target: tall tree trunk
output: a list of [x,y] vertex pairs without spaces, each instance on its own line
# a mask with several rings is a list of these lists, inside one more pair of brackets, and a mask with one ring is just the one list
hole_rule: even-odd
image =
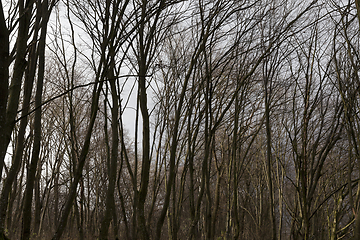
[[[11,133],[15,125],[15,120],[19,103],[19,98],[21,90],[22,79],[27,63],[25,59],[27,52],[27,44],[29,27],[32,7],[32,2],[28,1],[24,6],[24,0],[19,0],[19,15],[20,13],[18,36],[16,50],[16,57],[14,65],[14,72],[9,91],[9,100],[7,104],[7,109],[1,109],[0,110],[0,118],[6,117],[6,121],[0,121],[0,127],[2,128],[0,140],[0,176],[2,176],[2,172],[4,165],[4,161],[7,149],[10,139]],[[15,151],[22,152],[14,158],[14,161],[3,185],[0,202],[0,237],[4,234],[5,226],[5,222],[8,203],[8,197],[11,190],[12,183],[16,177],[21,165],[21,155],[24,147],[22,147]],[[6,41],[7,32],[5,23],[1,22],[0,27],[6,32],[1,36],[3,43],[6,45],[0,47],[3,48],[1,53],[3,58],[0,59],[5,64],[0,67],[4,67],[0,76],[3,78],[3,83],[7,88],[7,83],[6,76],[8,73],[6,69],[8,66],[8,55],[5,56],[8,51],[8,44]],[[22,112],[22,116],[27,116],[28,106],[24,106],[25,108]],[[33,79],[29,79],[25,85],[28,85],[32,84]],[[27,122],[23,121],[24,135]],[[27,93],[31,95],[30,85],[28,86]],[[0,21],[3,16],[3,11],[0,12]],[[6,100],[1,99],[1,104],[6,103]],[[8,97],[6,93],[4,97]],[[7,114],[3,114],[5,110]]]
[[141,238],[145,240],[149,239],[149,234],[147,230],[145,215],[145,208],[144,210],[148,189],[149,180],[150,162],[150,136],[149,115],[147,107],[146,81],[145,74],[146,76],[146,65],[145,67],[146,56],[142,56],[140,63],[139,77],[139,81],[140,97],[139,95],[140,108],[143,120],[143,132],[142,147],[143,155],[141,171],[141,180],[139,193],[138,200],[138,204],[139,230]]
[[[2,1],[0,1],[0,94],[0,152],[0,168],[1,170],[3,167],[4,161],[4,157],[6,153],[7,148],[6,137],[6,114],[8,94],[9,74],[9,32],[7,28],[3,10]],[[1,183],[2,171],[0,170],[0,182]]]
[[107,190],[106,201],[106,208],[104,218],[101,224],[100,233],[99,238],[104,240],[108,238],[108,231],[111,220],[113,217],[113,225],[117,224],[115,215],[116,213],[114,197],[116,183],[117,171],[118,150],[119,144],[118,122],[119,110],[119,104],[118,102],[119,98],[117,92],[115,81],[114,70],[114,62],[112,61],[109,77],[109,80],[111,91],[113,105],[111,109],[112,121],[111,127],[112,131],[112,144],[111,151],[110,162],[108,170],[108,176],[109,182]]
[[91,110],[90,114],[91,114],[90,122],[88,126],[83,146],[79,159],[78,163],[74,177],[74,181],[71,183],[69,195],[66,201],[62,215],[59,221],[57,229],[52,239],[55,240],[59,240],[61,237],[66,227],[67,222],[69,214],[76,196],[76,192],[79,181],[82,176],[82,172],[90,146],[90,142],[93,128],[97,114],[98,110],[98,106],[99,98],[103,83],[101,80],[99,83],[94,86],[92,101]]
[[[40,160],[38,163],[38,168],[37,173],[35,178],[34,195],[34,201],[35,208],[34,215],[34,227],[33,232],[35,233],[34,236],[41,237],[40,232],[41,219],[43,214],[42,212],[42,207],[43,201],[41,198],[40,184],[41,176],[41,169],[42,165]],[[43,209],[46,210],[48,201],[48,199],[49,193],[45,202],[44,207]],[[44,191],[44,196],[46,193],[46,191]]]
[[40,37],[39,44],[37,51],[39,55],[39,62],[38,73],[37,86],[35,100],[35,104],[36,112],[35,110],[34,129],[34,141],[31,161],[30,166],[27,172],[27,179],[26,183],[24,207],[23,212],[23,220],[22,233],[21,240],[27,240],[30,238],[31,228],[32,204],[33,192],[40,154],[41,136],[41,110],[42,98],[43,86],[45,67],[45,48],[46,40],[47,24],[51,9],[48,12],[48,4],[47,0],[45,0],[41,3],[39,0],[38,7],[43,11],[37,12],[43,16],[41,27],[41,33]]
[[[273,186],[271,170],[272,168],[272,149],[271,145],[272,141],[271,136],[270,110],[271,92],[271,86],[268,86],[270,80],[266,79],[265,80],[265,115],[266,137],[266,144],[267,148],[266,155],[266,172],[268,189],[269,191],[270,205],[269,209],[270,213],[269,213],[271,225],[271,239],[276,240],[276,221],[274,211],[274,199]],[[270,89],[267,88],[269,87]]]
[[147,103],[146,79],[148,55],[145,32],[146,14],[148,4],[148,0],[143,0],[141,8],[141,18],[139,30],[139,53],[138,58],[139,70],[138,75],[139,101],[140,109],[142,117],[142,132],[143,130],[142,139],[142,156],[141,177],[140,188],[138,193],[137,206],[138,227],[138,231],[141,239],[146,240],[150,238],[149,233],[146,225],[145,212],[145,203],[147,195],[149,181],[150,161],[150,128],[149,115]]
[[230,218],[231,224],[232,226],[234,239],[238,239],[240,234],[240,224],[238,210],[238,168],[237,153],[238,143],[237,145],[238,139],[239,114],[239,98],[237,93],[235,103],[234,126],[232,144],[232,154],[230,159],[229,170],[229,185],[228,189],[231,190],[231,179],[232,181],[232,189],[233,193],[231,195],[233,196],[230,203],[230,207],[232,205],[229,210],[231,211]]
[[[8,102],[3,106],[7,106],[6,110],[1,109],[0,110],[0,117],[5,117],[2,112],[6,111],[6,117],[5,122],[2,122],[3,126],[2,136],[0,142],[0,175],[1,177],[4,164],[4,161],[8,145],[10,141],[12,131],[15,125],[15,120],[18,108],[22,82],[24,72],[27,65],[26,57],[27,53],[27,46],[28,34],[30,27],[30,22],[32,10],[33,0],[29,0],[24,3],[24,0],[20,0],[18,4],[19,8],[19,24],[16,49],[16,54],[13,73],[10,88],[4,92],[9,94],[4,94]],[[9,50],[9,41],[6,41],[8,35],[8,31],[4,19],[4,23],[0,23],[1,30],[5,30],[1,37],[4,44],[4,47],[1,43],[2,58],[1,57],[4,69],[0,75],[3,79],[4,87],[8,88],[8,80],[6,80],[9,71],[4,68],[8,68],[9,64],[9,55],[7,54]],[[0,216],[3,212],[3,203],[0,203]],[[0,21],[2,22],[3,15],[3,11],[0,12]],[[4,222],[0,217],[0,226]],[[1,104],[6,103],[1,97]]]

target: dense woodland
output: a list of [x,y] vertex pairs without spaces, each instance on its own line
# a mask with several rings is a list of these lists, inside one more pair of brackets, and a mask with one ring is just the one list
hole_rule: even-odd
[[259,239],[317,239],[360,239],[360,0],[193,0],[0,0],[0,239],[144,239]]

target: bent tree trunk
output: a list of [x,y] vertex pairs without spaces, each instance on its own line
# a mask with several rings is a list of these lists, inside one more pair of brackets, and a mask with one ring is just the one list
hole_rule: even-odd
[[97,114],[98,110],[98,106],[99,98],[103,83],[103,81],[95,85],[93,92],[91,111],[91,116],[89,125],[87,131],[82,150],[79,159],[79,163],[76,169],[74,176],[74,180],[71,184],[69,194],[64,207],[63,213],[61,217],[56,231],[52,239],[55,240],[59,240],[61,237],[64,230],[66,226],[69,214],[76,196],[76,192],[78,184],[82,176],[82,172],[90,146],[90,142],[93,128]]

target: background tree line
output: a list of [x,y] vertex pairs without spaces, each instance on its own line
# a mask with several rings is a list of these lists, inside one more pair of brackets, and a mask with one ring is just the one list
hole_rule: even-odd
[[[18,0],[0,1],[0,239],[264,239],[360,239],[360,113],[359,89],[360,45],[359,39],[360,1],[341,1],[243,0],[239,1],[207,0],[188,1],[182,0]],[[134,129],[129,129],[129,122],[134,122]]]

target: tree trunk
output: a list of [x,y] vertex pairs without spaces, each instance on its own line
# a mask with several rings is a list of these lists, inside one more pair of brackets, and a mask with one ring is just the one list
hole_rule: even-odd
[[[7,28],[5,19],[2,5],[2,1],[0,1],[0,94],[0,152],[0,169],[4,168],[3,167],[4,161],[4,157],[6,153],[7,148],[6,137],[6,114],[8,94],[9,74],[9,33]],[[0,174],[2,174],[2,170],[0,170]],[[0,181],[1,183],[1,178]]]
[[39,55],[39,64],[38,71],[37,86],[35,100],[35,104],[36,112],[35,110],[34,129],[34,141],[31,161],[30,166],[27,172],[27,177],[25,193],[25,199],[23,213],[23,219],[22,234],[21,239],[26,240],[30,239],[31,228],[32,206],[33,191],[35,183],[36,173],[38,166],[39,158],[40,154],[41,136],[41,112],[42,96],[44,76],[45,66],[45,49],[47,26],[47,22],[50,14],[47,10],[48,6],[47,0],[44,0],[43,4],[38,3],[38,8],[43,8],[37,14],[43,14],[44,18],[43,16],[41,27],[41,34],[39,43],[37,51]]
[[104,218],[101,224],[100,234],[99,238],[104,240],[108,238],[108,231],[111,220],[113,217],[113,223],[114,227],[117,223],[114,215],[116,211],[115,206],[114,196],[116,183],[117,171],[118,150],[119,144],[118,121],[119,112],[119,108],[117,91],[115,81],[115,77],[113,73],[114,64],[112,64],[110,71],[109,79],[111,90],[112,99],[113,105],[111,109],[112,121],[111,127],[112,131],[112,144],[111,151],[110,162],[108,170],[108,176],[109,182],[107,190],[106,201],[106,208]]
[[[267,182],[269,193],[270,202],[269,213],[271,225],[271,239],[276,240],[276,221],[274,211],[274,198],[273,187],[271,170],[272,166],[272,149],[271,145],[272,141],[271,137],[270,108],[271,90],[271,86],[268,86],[270,80],[266,79],[265,80],[265,87],[264,85],[265,91],[265,115],[266,137],[266,144],[267,148],[266,155],[266,168]],[[270,89],[267,88],[269,87]]]
[[[0,121],[0,128],[2,128],[0,132],[0,176],[2,176],[2,170],[4,166],[4,161],[8,145],[11,137],[11,133],[15,125],[15,120],[19,103],[19,99],[23,75],[27,63],[25,59],[27,48],[27,43],[32,4],[31,2],[27,2],[25,6],[23,0],[19,0],[19,13],[21,16],[19,20],[18,40],[16,48],[17,52],[14,67],[14,72],[9,92],[9,101],[7,107],[7,109],[0,109],[0,118],[6,117],[6,121]],[[22,146],[16,150],[19,154],[15,159],[8,174],[2,190],[0,202],[0,236],[3,235],[5,228],[5,222],[8,203],[8,196],[11,190],[11,187],[21,165],[21,155],[24,147]],[[8,73],[6,69],[8,65],[8,57],[6,55],[8,51],[8,45],[6,41],[7,32],[5,23],[0,23],[0,28],[5,29],[3,36],[0,35],[0,39],[5,45],[0,44],[1,56],[0,61],[5,64],[0,66],[5,68],[3,68],[0,73],[4,85],[7,87],[7,83],[6,76]],[[28,109],[28,103],[21,115],[26,116]],[[25,119],[23,125],[24,131],[23,129],[24,135],[27,122]],[[28,86],[27,93],[23,93],[31,95],[31,88]],[[3,15],[3,11],[0,12],[0,22]],[[33,79],[31,79],[24,85],[29,85]],[[7,102],[1,98],[1,105]],[[26,12],[25,8],[29,8]],[[4,115],[4,110],[7,113]],[[7,92],[5,88],[5,93]]]
[[[1,177],[7,148],[11,138],[11,133],[15,125],[15,120],[18,108],[23,76],[27,63],[26,59],[28,34],[30,27],[30,22],[33,2],[31,0],[24,3],[24,0],[20,0],[18,4],[19,8],[19,14],[20,16],[18,26],[19,24],[16,50],[16,54],[12,79],[10,87],[8,91],[4,88],[5,92],[4,97],[8,97],[7,107],[6,110],[0,109],[0,118],[4,117],[3,111],[6,111],[6,117],[5,122],[0,121],[3,123],[1,134],[4,135],[0,139],[0,175]],[[8,70],[4,69],[9,67],[8,47],[9,43],[6,39],[8,39],[8,33],[5,22],[2,23],[3,11],[0,12],[0,26],[1,30],[5,30],[2,37],[0,34],[1,40],[4,46],[1,44],[0,54],[2,54],[0,63],[4,63],[3,68],[0,73],[4,86],[1,87],[7,87],[8,82],[6,79],[8,75]],[[0,204],[0,215],[4,214],[3,213],[3,201]],[[0,226],[4,222],[1,216],[0,217]],[[1,100],[0,104],[6,103],[1,96]],[[1,104],[0,108],[2,108]]]
[[91,111],[90,113],[91,115],[90,121],[85,138],[83,147],[79,159],[79,163],[74,174],[74,181],[71,183],[69,195],[66,201],[63,212],[61,217],[56,231],[52,239],[55,240],[59,240],[61,237],[65,229],[69,214],[74,200],[75,200],[77,187],[81,177],[82,177],[82,172],[86,159],[87,154],[89,150],[93,127],[94,125],[98,110],[99,97],[102,87],[103,83],[102,81],[95,85],[93,92]]

